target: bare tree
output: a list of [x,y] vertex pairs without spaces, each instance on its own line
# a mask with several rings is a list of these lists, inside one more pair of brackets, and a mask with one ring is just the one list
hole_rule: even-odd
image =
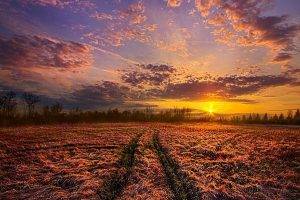
[[50,107],[51,113],[57,115],[61,113],[63,109],[63,108],[62,104],[61,104],[57,102]]
[[40,98],[38,96],[31,93],[24,93],[23,96],[24,101],[25,101],[28,113],[28,116],[32,116],[34,114],[35,110],[35,108],[36,104],[40,102]]
[[16,95],[14,92],[10,91],[8,92],[7,92],[3,95],[0,96],[0,109],[1,115],[7,117],[11,117],[13,114],[16,108],[17,104],[15,99]]

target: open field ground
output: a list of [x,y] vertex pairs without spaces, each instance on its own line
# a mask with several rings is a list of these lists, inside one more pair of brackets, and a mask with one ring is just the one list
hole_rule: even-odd
[[24,127],[0,129],[0,199],[158,199],[213,199],[217,200],[236,199],[300,199],[300,128],[295,127],[247,126],[238,126],[211,124],[188,124],[120,123],[118,124],[90,124]]

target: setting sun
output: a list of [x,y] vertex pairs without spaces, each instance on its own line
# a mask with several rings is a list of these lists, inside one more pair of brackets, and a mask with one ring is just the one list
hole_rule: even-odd
[[214,105],[212,101],[211,103],[210,101],[209,106],[207,110],[209,113],[209,114],[213,114],[214,112]]

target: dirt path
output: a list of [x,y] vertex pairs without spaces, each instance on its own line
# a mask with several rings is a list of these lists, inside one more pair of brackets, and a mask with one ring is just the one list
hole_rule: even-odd
[[129,144],[125,146],[125,147],[122,152],[120,160],[118,162],[118,170],[113,174],[106,180],[104,182],[103,187],[100,188],[97,193],[98,194],[100,199],[103,200],[111,200],[116,198],[123,190],[126,186],[132,172],[133,166],[135,162],[135,154],[137,147],[138,147],[140,138],[142,134],[139,134],[131,140]]
[[172,191],[174,195],[174,199],[179,200],[196,200],[201,199],[201,191],[196,187],[194,183],[180,168],[180,167],[176,161],[172,158],[168,152],[168,150],[161,145],[159,138],[158,132],[157,132],[153,135],[152,144],[159,158],[160,162],[163,167],[165,175],[167,179],[168,184]]
[[143,200],[147,199],[166,200],[173,199],[173,195],[171,191],[168,186],[167,181],[163,169],[155,152],[151,144],[151,141],[153,136],[153,132],[150,128],[146,133],[144,133],[141,139],[140,144],[141,144],[138,148],[136,154],[136,165],[134,165],[134,169],[128,185],[120,196],[119,200],[125,200],[134,199]]

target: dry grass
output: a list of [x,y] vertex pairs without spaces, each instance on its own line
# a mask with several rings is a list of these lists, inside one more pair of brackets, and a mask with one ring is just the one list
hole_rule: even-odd
[[210,124],[206,125],[189,125],[173,126],[167,125],[160,128],[163,145],[169,148],[171,155],[180,162],[183,170],[198,183],[198,187],[203,189],[203,199],[214,199],[218,196],[224,196],[220,199],[228,198],[245,199],[299,199],[300,195],[299,188],[300,150],[299,146],[300,142],[300,130],[290,128],[254,126],[236,126]]
[[123,146],[128,143],[133,135],[139,130],[134,127],[128,126],[102,125],[81,125],[77,126],[55,126],[1,129],[0,138],[1,143],[0,162],[0,190],[1,196],[11,199],[16,198],[30,199],[51,198],[57,199],[66,197],[71,198],[97,198],[97,190],[103,185],[103,180],[115,171],[120,152]]
[[99,199],[99,190],[103,189],[106,181],[120,170],[119,162],[124,148],[136,135],[143,132],[134,155],[134,161],[130,168],[131,172],[117,199],[175,199],[174,193],[170,186],[166,172],[152,144],[154,130],[158,130],[161,145],[168,150],[168,155],[179,164],[179,169],[195,182],[197,187],[201,193],[203,199],[299,199],[300,195],[299,179],[300,159],[300,129],[294,128],[254,126],[235,126],[211,124],[183,124],[179,125],[163,124],[92,124],[7,128],[0,129],[0,199]]

